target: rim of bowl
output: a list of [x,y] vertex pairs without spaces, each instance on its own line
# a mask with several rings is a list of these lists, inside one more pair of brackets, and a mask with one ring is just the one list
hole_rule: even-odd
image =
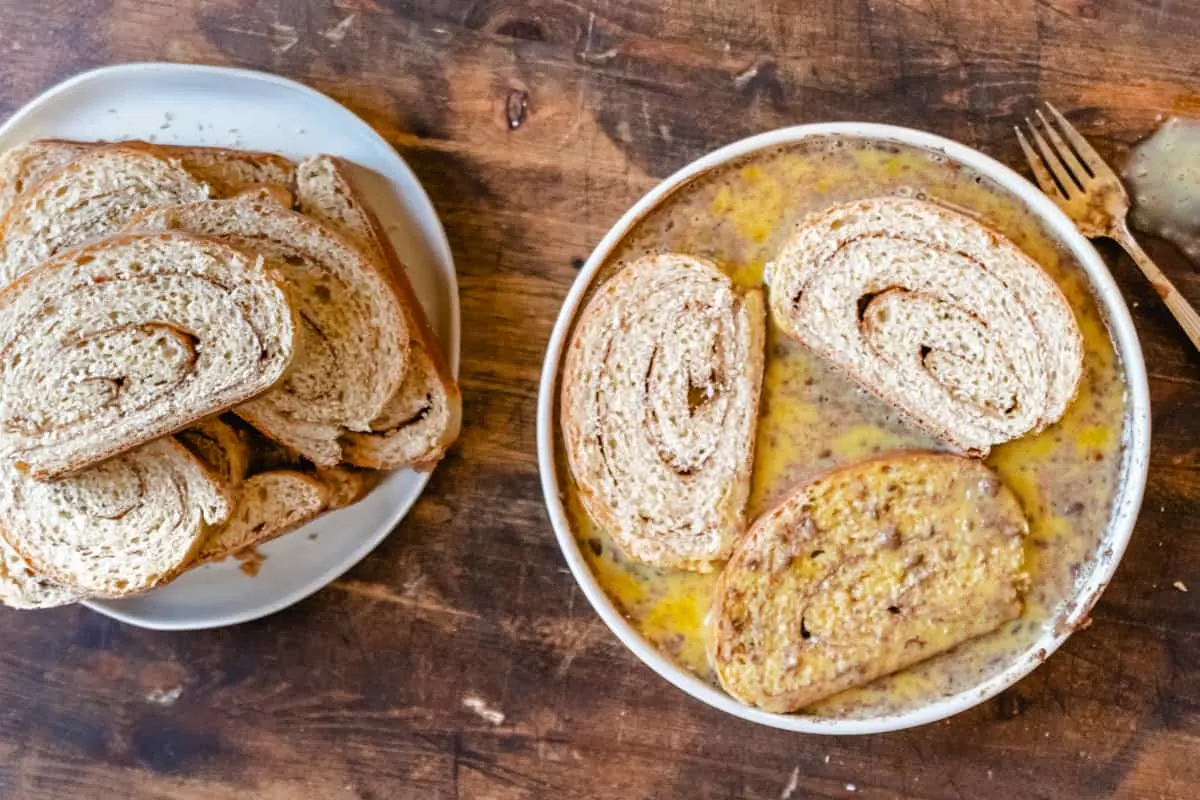
[[[795,732],[840,735],[879,733],[906,729],[940,720],[983,703],[1027,675],[1057,649],[1084,620],[1113,575],[1129,541],[1140,508],[1148,470],[1150,423],[1148,382],[1142,351],[1127,307],[1113,277],[1096,250],[1052,200],[1015,171],[983,153],[952,140],[915,129],[873,123],[839,122],[807,124],[778,129],[739,140],[701,157],[672,174],[639,199],[606,234],[587,259],[562,306],[548,344],[540,382],[537,415],[538,462],[544,498],[555,535],[570,570],[591,605],[619,640],[658,675],[703,703],[746,721]],[[564,345],[583,298],[595,275],[624,236],[657,205],[696,176],[756,151],[824,135],[892,142],[936,151],[996,182],[1032,211],[1084,268],[1121,360],[1126,381],[1128,423],[1123,441],[1122,480],[1096,565],[1051,626],[997,674],[953,695],[935,698],[920,707],[903,712],[844,719],[773,713],[745,705],[671,660],[646,639],[618,611],[583,558],[562,502],[556,453],[556,415],[558,374]]]

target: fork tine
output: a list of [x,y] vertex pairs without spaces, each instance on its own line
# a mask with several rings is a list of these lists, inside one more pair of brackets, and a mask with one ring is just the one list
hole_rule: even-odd
[[1056,108],[1053,104],[1047,102],[1046,107],[1057,122],[1064,135],[1087,166],[1093,176],[1099,176],[1111,170],[1095,149],[1090,144],[1065,117]]
[[1026,117],[1026,124],[1045,162],[1058,180],[1064,197],[1069,197],[1075,188],[1080,188],[1072,176],[1069,170],[1031,121]]
[[1055,126],[1051,125],[1039,108],[1035,109],[1035,113],[1049,137],[1064,164],[1082,187],[1092,174],[1067,143],[1063,140]]
[[1032,171],[1042,191],[1057,202],[1065,201],[1053,177],[1042,159],[1032,148],[1019,126],[1014,126],[1014,130],[1018,139],[1021,148]]

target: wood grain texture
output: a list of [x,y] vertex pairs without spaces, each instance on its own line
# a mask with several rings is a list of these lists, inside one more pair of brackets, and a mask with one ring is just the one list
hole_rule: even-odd
[[[1200,4],[1164,1],[846,0],[706,2],[702,0],[341,0],[335,3],[259,0],[0,0],[0,117],[7,116],[43,88],[84,68],[125,61],[164,60],[235,65],[280,72],[333,95],[378,127],[417,171],[443,217],[459,269],[465,325],[463,343],[464,435],[395,534],[346,578],[282,614],[227,630],[182,634],[141,632],[78,608],[33,614],[0,613],[0,795],[5,797],[294,798],[737,798],[1196,797],[1200,774],[1200,359],[1136,269],[1112,247],[1101,247],[1131,303],[1153,377],[1153,466],[1144,511],[1124,563],[1094,612],[1094,623],[1013,690],[950,721],[899,734],[851,740],[795,736],[728,719],[669,686],[623,650],[577,591],[556,548],[541,501],[534,448],[536,383],[551,324],[584,256],[625,209],[658,179],[716,146],[781,124],[855,118],[911,125],[964,141],[1014,166],[1022,162],[1010,129],[1040,100],[1054,101],[1105,155],[1117,159],[1165,113],[1200,111]],[[1193,303],[1200,302],[1200,274],[1165,244],[1150,242],[1150,252]]]

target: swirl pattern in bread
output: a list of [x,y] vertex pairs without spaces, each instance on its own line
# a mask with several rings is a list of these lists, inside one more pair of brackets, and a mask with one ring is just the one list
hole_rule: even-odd
[[36,478],[51,478],[84,468],[262,393],[279,379],[293,355],[293,314],[279,282],[257,261],[218,241],[179,233],[115,236],[56,256],[0,293],[0,455],[31,470]]
[[1082,371],[1082,338],[1068,302],[1047,274],[1012,243],[969,217],[931,203],[899,197],[882,197],[832,207],[801,222],[769,269],[769,304],[775,324],[960,452],[983,456],[992,446],[1042,429],[1059,419],[1074,396]]
[[235,413],[266,435],[295,450],[319,466],[336,466],[343,458],[340,438],[348,431],[366,432],[404,379],[410,330],[392,287],[349,242],[319,223],[251,194],[233,198],[152,210],[130,222],[134,230],[184,230],[220,238],[242,249],[262,255],[282,277],[299,318],[297,355],[281,382],[264,395],[235,409]]
[[172,578],[187,565],[206,535],[230,514],[230,502],[222,486],[188,450],[171,437],[163,437],[73,476],[52,482],[37,481],[7,464],[0,465],[0,535],[38,574],[88,596],[120,597],[148,590]]
[[1014,494],[982,462],[947,454],[908,453],[845,467],[800,487],[778,507],[755,522],[718,579],[711,617],[711,660],[723,687],[734,697],[770,711],[788,712],[915,663],[992,630],[1021,613],[1023,542],[1029,527]]
[[629,556],[649,564],[701,571],[711,571],[713,562],[725,559],[744,529],[764,354],[764,312],[761,291],[739,294],[730,279],[712,262],[685,255],[661,254],[631,262],[597,290],[579,320],[570,342],[563,371],[561,406],[563,435],[570,466],[587,510]]

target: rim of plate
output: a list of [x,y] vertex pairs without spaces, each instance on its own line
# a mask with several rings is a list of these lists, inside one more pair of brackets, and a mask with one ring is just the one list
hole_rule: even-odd
[[[574,282],[561,309],[549,341],[540,381],[537,420],[538,463],[544,498],[557,541],[574,578],[597,613],[622,643],[657,674],[693,697],[728,714],[754,723],[796,732],[837,735],[884,733],[936,722],[986,701],[1027,675],[1057,649],[1084,620],[1113,575],[1129,541],[1140,508],[1148,471],[1150,420],[1148,382],[1142,351],[1127,307],[1113,277],[1096,250],[1052,200],[1011,168],[966,145],[924,131],[876,123],[835,122],[806,124],[774,130],[733,142],[688,164],[658,184],[629,209],[595,247]],[[584,560],[562,504],[556,456],[556,418],[558,377],[563,348],[584,296],[601,266],[631,228],[677,189],[700,174],[753,152],[820,136],[836,136],[898,143],[935,151],[995,181],[1033,212],[1084,268],[1121,359],[1127,384],[1128,416],[1119,489],[1094,569],[1086,580],[1080,583],[1057,620],[998,674],[954,695],[939,698],[909,711],[852,719],[824,718],[766,712],[740,702],[675,663],[648,641],[620,614]]]
[[[328,105],[332,114],[341,114],[350,125],[363,128],[364,137],[372,142],[412,188],[412,197],[418,205],[425,206],[434,224],[425,242],[444,282],[449,302],[449,341],[444,343],[452,374],[457,378],[460,366],[461,314],[456,267],[445,231],[436,208],[420,181],[401,155],[368,123],[348,108],[322,92],[295,80],[270,73],[242,68],[197,64],[178,64],[166,62],[137,62],[100,67],[77,74],[46,89],[13,113],[0,127],[0,138],[59,96],[78,90],[87,84],[118,77],[130,73],[188,73],[271,84]],[[309,583],[282,594],[275,600],[240,613],[184,620],[150,620],[139,614],[131,614],[103,600],[85,600],[80,603],[92,610],[136,627],[157,630],[201,630],[240,624],[272,615],[311,596],[354,567],[391,534],[422,494],[431,476],[431,472],[417,473],[417,481],[409,497],[394,506],[376,533],[366,538],[346,556]]]

